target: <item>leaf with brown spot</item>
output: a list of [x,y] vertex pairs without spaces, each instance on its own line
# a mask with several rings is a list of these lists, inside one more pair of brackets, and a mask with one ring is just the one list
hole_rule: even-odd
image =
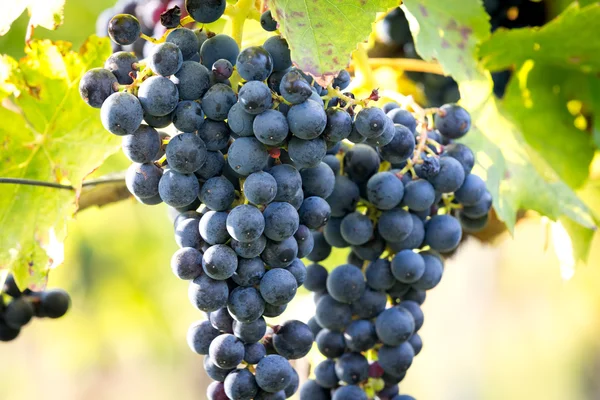
[[279,24],[279,29],[288,42],[294,64],[306,72],[314,76],[318,82],[330,81],[341,69],[346,68],[349,63],[351,54],[356,48],[357,44],[367,40],[378,12],[382,12],[398,5],[399,0],[321,0],[317,1],[303,0],[268,0],[269,8],[273,11],[273,15]]

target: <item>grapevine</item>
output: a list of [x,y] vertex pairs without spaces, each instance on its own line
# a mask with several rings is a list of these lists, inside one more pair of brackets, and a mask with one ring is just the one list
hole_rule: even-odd
[[[314,6],[306,4],[306,14],[290,2],[275,0],[138,0],[119,2],[99,15],[94,46],[104,42],[106,51],[93,59],[94,44],[75,54],[63,43],[56,45],[54,59],[37,63],[35,46],[21,62],[3,61],[2,106],[22,119],[36,137],[29,157],[0,179],[0,184],[71,194],[75,200],[66,213],[125,199],[167,211],[177,249],[168,262],[174,281],[184,281],[193,311],[198,313],[176,345],[191,349],[210,381],[204,398],[211,400],[294,399],[307,400],[415,400],[401,384],[423,348],[424,304],[430,292],[443,282],[447,260],[454,256],[468,235],[482,233],[492,222],[513,227],[533,189],[519,196],[511,186],[515,171],[531,172],[542,195],[534,210],[557,219],[565,214],[586,230],[594,226],[587,209],[561,180],[564,172],[541,171],[546,162],[502,113],[512,105],[502,97],[532,97],[525,78],[530,72],[534,83],[538,66],[509,66],[498,61],[498,51],[485,40],[498,27],[542,26],[546,16],[524,21],[525,13],[536,9],[517,0],[519,8],[487,0],[465,15],[445,16],[446,8],[389,4],[383,0],[355,7],[369,14],[369,42],[322,40],[323,16],[312,13],[305,55],[298,39]],[[0,271],[0,342],[12,342],[35,317],[55,319],[64,316],[71,308],[71,297],[62,289],[47,289],[38,278],[55,266],[51,256],[67,233],[55,233],[56,221],[44,222],[41,236],[36,226],[33,251],[13,243]],[[45,99],[47,88],[27,79],[64,59],[71,63],[60,76],[44,75],[42,81],[68,82],[81,108],[92,114],[103,135],[97,146],[106,152],[72,177],[67,170],[74,162],[52,156],[50,134],[59,108],[39,135],[26,117],[27,96]],[[126,171],[83,181],[115,149],[115,139],[128,162]],[[41,148],[57,179],[37,180],[23,172]],[[315,304],[306,318],[288,315],[305,288]],[[47,269],[26,261],[41,247],[50,260]],[[587,108],[570,100],[566,111],[586,122]],[[339,60],[340,50],[352,43],[351,65]],[[568,190],[550,209],[544,200]],[[323,9],[351,19],[329,2]],[[524,81],[507,89],[511,75]],[[477,86],[488,95],[468,95]],[[532,100],[521,116],[539,106]],[[487,63],[497,69],[493,75],[481,66]],[[359,31],[366,18],[351,23]],[[438,28],[432,27],[437,18],[446,22]],[[495,135],[503,127],[509,139]],[[91,192],[108,183],[110,190]],[[404,92],[400,80],[413,85]],[[383,84],[389,75],[399,82]],[[434,51],[423,49],[434,42]]]

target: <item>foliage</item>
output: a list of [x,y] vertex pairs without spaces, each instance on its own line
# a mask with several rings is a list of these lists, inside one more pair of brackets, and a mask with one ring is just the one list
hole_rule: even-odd
[[80,77],[90,68],[96,66],[111,53],[108,40],[91,37],[76,54],[67,42],[33,41],[27,51],[27,56],[18,62],[7,56],[2,57],[0,65],[0,95],[2,99],[0,137],[4,138],[0,150],[0,176],[33,179],[73,186],[75,192],[70,190],[19,185],[0,185],[0,220],[4,229],[0,241],[0,268],[13,268],[18,283],[23,287],[42,283],[48,269],[62,262],[62,243],[66,235],[65,223],[77,209],[76,197],[81,189],[82,180],[119,147],[118,138],[105,134],[98,117],[98,110],[89,107],[81,101],[78,90]]
[[29,26],[33,28],[37,26],[41,26],[47,29],[54,30],[63,23],[63,16],[65,0],[32,0],[26,1],[21,1],[7,2],[0,17],[0,35],[7,33],[10,28],[12,23],[27,9],[30,16]]
[[[577,236],[576,258],[584,259],[595,223],[588,209],[573,191],[586,180],[588,167],[594,152],[587,134],[578,130],[565,116],[566,102],[570,100],[566,86],[581,83],[574,74],[550,69],[539,71],[528,80],[527,76],[532,68],[529,59],[539,57],[539,62],[558,59],[551,53],[561,51],[554,46],[536,46],[538,34],[544,37],[555,35],[553,43],[561,40],[559,36],[581,37],[573,34],[572,25],[585,26],[586,15],[598,7],[593,5],[581,12],[576,4],[565,11],[565,15],[550,23],[538,32],[534,27],[509,31],[498,31],[489,38],[487,17],[477,0],[464,1],[461,8],[453,13],[449,3],[436,1],[409,1],[404,5],[411,14],[411,29],[416,36],[417,49],[425,59],[437,58],[447,72],[458,81],[463,102],[472,113],[475,127],[482,135],[472,135],[465,140],[475,150],[482,173],[486,175],[488,188],[494,195],[494,206],[499,216],[512,232],[516,219],[516,212],[521,209],[532,209],[554,220],[564,216],[580,226],[567,223],[573,233],[587,230],[587,234]],[[495,69],[505,68],[521,60],[526,70],[521,65],[511,83],[505,100],[499,102],[491,93],[491,79],[488,71],[494,58],[479,62],[478,45],[482,46],[481,54],[492,56],[502,60],[502,64],[497,62]],[[563,64],[569,63],[568,57],[564,52]],[[549,94],[557,88],[561,96]],[[507,42],[506,36],[514,38],[512,42]]]
[[[464,139],[476,152],[479,174],[486,179],[498,215],[513,231],[518,210],[534,210],[554,220],[559,220],[570,234],[575,257],[585,261],[597,220],[575,192],[589,184],[588,171],[594,153],[600,142],[600,129],[591,123],[600,110],[600,82],[598,78],[600,42],[593,27],[600,13],[600,5],[589,1],[557,6],[552,13],[563,13],[540,29],[529,28],[491,33],[488,18],[479,0],[464,0],[459,7],[444,0],[407,0],[403,6],[407,12],[419,54],[426,60],[438,60],[444,71],[459,83],[463,104],[473,115],[473,132]],[[110,50],[107,41],[92,37],[77,55],[63,42],[33,41],[20,62],[4,55],[0,67],[0,98],[4,99],[0,113],[6,123],[0,129],[1,137],[6,137],[0,150],[0,176],[29,178],[72,185],[76,191],[9,185],[0,185],[0,216],[4,229],[0,242],[0,268],[14,268],[20,285],[40,284],[49,266],[60,264],[60,248],[65,236],[65,222],[77,208],[76,199],[83,179],[117,148],[118,139],[106,134],[99,123],[97,112],[80,101],[77,91],[79,77],[87,69],[99,66]],[[289,42],[294,63],[326,82],[347,64],[353,49],[368,37],[377,14],[398,4],[396,0],[326,2],[312,1],[268,0],[281,33]],[[493,96],[490,72],[514,67],[516,72],[502,101]],[[62,2],[54,1],[32,14],[32,22],[52,29],[58,23]],[[40,2],[25,2],[8,10],[0,23],[0,30],[5,30],[28,5]],[[366,92],[360,86],[356,93]]]
[[367,39],[371,31],[376,12],[382,12],[398,4],[398,0],[347,0],[339,2],[299,0],[269,0],[269,6],[274,16],[279,23],[279,28],[282,34],[288,40],[294,62],[299,68],[316,76],[322,77],[324,81],[331,80],[340,70],[348,65],[351,52],[356,49],[357,44]]

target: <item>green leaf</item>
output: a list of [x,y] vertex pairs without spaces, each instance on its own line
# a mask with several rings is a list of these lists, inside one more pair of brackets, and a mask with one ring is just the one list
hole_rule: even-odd
[[[408,17],[419,54],[426,60],[436,59],[459,84],[462,105],[471,112],[473,130],[462,140],[473,149],[477,159],[476,173],[482,176],[494,198],[494,207],[499,217],[512,232],[516,221],[516,213],[520,210],[534,210],[554,220],[562,219],[569,228],[576,224],[583,230],[593,229],[596,223],[588,208],[562,178],[570,184],[582,184],[593,152],[585,134],[573,126],[573,117],[567,110],[567,101],[572,99],[568,90],[558,96],[549,94],[556,86],[548,86],[548,81],[571,86],[576,79],[571,75],[552,70],[550,76],[544,75],[549,71],[547,67],[536,63],[533,71],[513,80],[505,104],[500,104],[491,93],[492,83],[488,68],[500,69],[530,58],[522,56],[528,42],[530,51],[542,53],[547,46],[541,45],[541,50],[534,49],[534,40],[524,38],[521,30],[498,32],[490,39],[488,17],[479,0],[464,0],[460,5],[442,0],[407,0],[403,6],[410,13]],[[487,51],[485,65],[479,61],[478,46],[484,48],[496,40],[495,52]],[[578,258],[584,257],[589,236],[579,235],[585,241],[573,248]],[[564,35],[573,35],[573,41],[580,29],[565,30]],[[541,33],[544,28],[538,32],[534,29],[527,29],[529,36]],[[551,41],[560,47],[560,38]],[[594,26],[594,21],[586,26]]]
[[595,223],[586,206],[568,186],[558,178],[556,174],[540,156],[537,152],[525,143],[518,129],[504,116],[494,99],[490,99],[473,117],[474,129],[462,140],[473,149],[477,160],[477,173],[485,179],[488,188],[494,197],[494,207],[500,219],[506,223],[508,228],[512,231],[516,222],[516,213],[521,209],[533,210],[554,220],[565,216],[585,227],[592,229]]
[[377,12],[382,12],[399,4],[399,0],[342,0],[330,1],[308,0],[268,0],[269,6],[279,24],[279,30],[288,42],[294,63],[304,71],[328,81],[349,64],[351,54],[358,44],[366,40],[371,32],[373,23]]
[[419,55],[424,59],[430,61],[437,60],[441,65],[445,73],[450,75],[461,84],[460,88],[463,100],[469,98],[469,105],[475,105],[484,101],[491,91],[492,87],[489,78],[484,71],[478,64],[476,58],[477,45],[490,36],[489,16],[485,11],[480,0],[462,0],[459,7],[455,2],[440,0],[406,0],[402,6],[406,13]]
[[12,24],[27,8],[30,16],[29,25],[33,27],[41,26],[47,29],[54,30],[63,23],[64,17],[64,8],[65,0],[22,0],[18,1],[10,1],[3,5],[2,14],[0,17],[0,37],[9,31]]
[[501,70],[514,65],[522,65],[525,61],[532,59],[536,62],[588,73],[600,71],[600,42],[597,29],[593,29],[600,18],[600,2],[582,8],[575,2],[556,18],[541,28],[526,28],[510,30],[500,30],[494,33],[490,40],[482,44],[480,51],[484,66],[491,70]]
[[77,53],[70,50],[70,44],[65,42],[33,41],[26,51],[26,56],[18,62],[6,55],[0,61],[0,99],[4,98],[0,110],[0,136],[2,140],[0,147],[0,176],[31,179],[74,186],[75,190],[8,184],[0,184],[0,223],[3,228],[0,238],[0,269],[11,268],[20,287],[43,285],[48,269],[62,263],[62,244],[66,235],[66,223],[77,209],[77,200],[83,179],[101,164],[103,160],[118,149],[120,140],[103,129],[99,119],[99,110],[89,107],[79,98],[78,87],[80,78],[88,69],[101,65],[111,52],[109,41],[92,36]]
[[575,124],[576,117],[569,112],[567,105],[569,101],[582,101],[582,88],[587,87],[588,79],[584,74],[550,66],[541,65],[529,60],[516,73],[507,89],[503,103],[505,108],[522,132],[527,141],[552,167],[563,181],[572,187],[580,187],[589,175],[589,166],[594,154],[589,133],[577,128]]

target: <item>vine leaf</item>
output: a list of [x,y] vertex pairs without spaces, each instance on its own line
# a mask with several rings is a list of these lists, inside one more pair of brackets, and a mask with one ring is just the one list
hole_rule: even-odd
[[[477,160],[476,172],[485,178],[488,188],[494,197],[494,207],[499,218],[504,221],[511,232],[515,227],[517,212],[522,209],[533,210],[554,220],[561,218],[570,233],[575,234],[573,226],[578,225],[580,230],[592,231],[597,223],[587,207],[568,184],[581,183],[590,160],[590,149],[585,149],[585,138],[564,123],[566,105],[558,100],[544,97],[546,88],[542,88],[543,70],[539,70],[542,77],[531,75],[531,81],[513,78],[505,101],[500,103],[491,93],[492,83],[487,67],[504,68],[519,59],[525,60],[522,50],[513,50],[516,45],[535,42],[524,39],[525,35],[536,35],[536,29],[512,30],[517,38],[513,46],[507,43],[506,32],[499,32],[490,38],[488,18],[479,0],[464,0],[458,8],[453,3],[442,0],[406,0],[404,5],[419,54],[426,60],[437,59],[447,73],[459,83],[462,104],[472,113],[472,132],[462,140],[474,150]],[[585,260],[591,235],[582,235],[580,231],[576,237],[588,242],[572,246],[576,259]],[[566,153],[583,151],[576,156],[579,170],[572,177],[568,177],[569,162],[573,161]],[[530,109],[517,108],[525,93],[534,97],[535,101]],[[572,35],[571,24],[564,24],[564,35]],[[540,116],[532,115],[542,107],[551,107]],[[497,53],[488,50],[495,41],[498,46]],[[478,49],[480,45],[485,62],[479,60]],[[543,121],[547,113],[556,113],[547,121]],[[553,137],[542,143],[544,135]],[[565,78],[560,73],[554,79]],[[577,135],[562,137],[565,133]],[[505,37],[501,42],[496,35]],[[538,51],[531,45],[531,52]],[[561,146],[565,152],[559,154]],[[503,60],[496,63],[490,60]]]
[[72,51],[68,42],[32,41],[26,52],[26,56],[18,62],[7,56],[0,57],[0,121],[0,177],[26,178],[75,186],[76,191],[51,188],[6,184],[0,184],[0,224],[2,231],[0,238],[0,269],[12,269],[19,287],[43,287],[47,270],[61,263],[63,242],[66,236],[66,224],[76,210],[83,179],[101,164],[106,157],[118,150],[120,140],[103,129],[98,116],[99,111],[86,105],[80,98],[78,91],[79,80],[86,71],[101,64],[112,53],[108,40],[91,36],[77,53]]
[[291,52],[292,59],[298,67],[316,77],[319,82],[324,84],[331,80],[338,72],[349,64],[351,54],[356,48],[358,43],[365,41],[371,32],[377,13],[398,5],[399,0],[267,0],[274,17],[279,22],[279,30],[288,42]]
[[65,0],[23,0],[19,1],[10,1],[3,5],[2,15],[0,15],[0,36],[6,34],[10,29],[13,22],[27,9],[30,16],[29,26],[34,27],[41,26],[50,30],[54,30],[63,23],[64,17],[64,8]]

